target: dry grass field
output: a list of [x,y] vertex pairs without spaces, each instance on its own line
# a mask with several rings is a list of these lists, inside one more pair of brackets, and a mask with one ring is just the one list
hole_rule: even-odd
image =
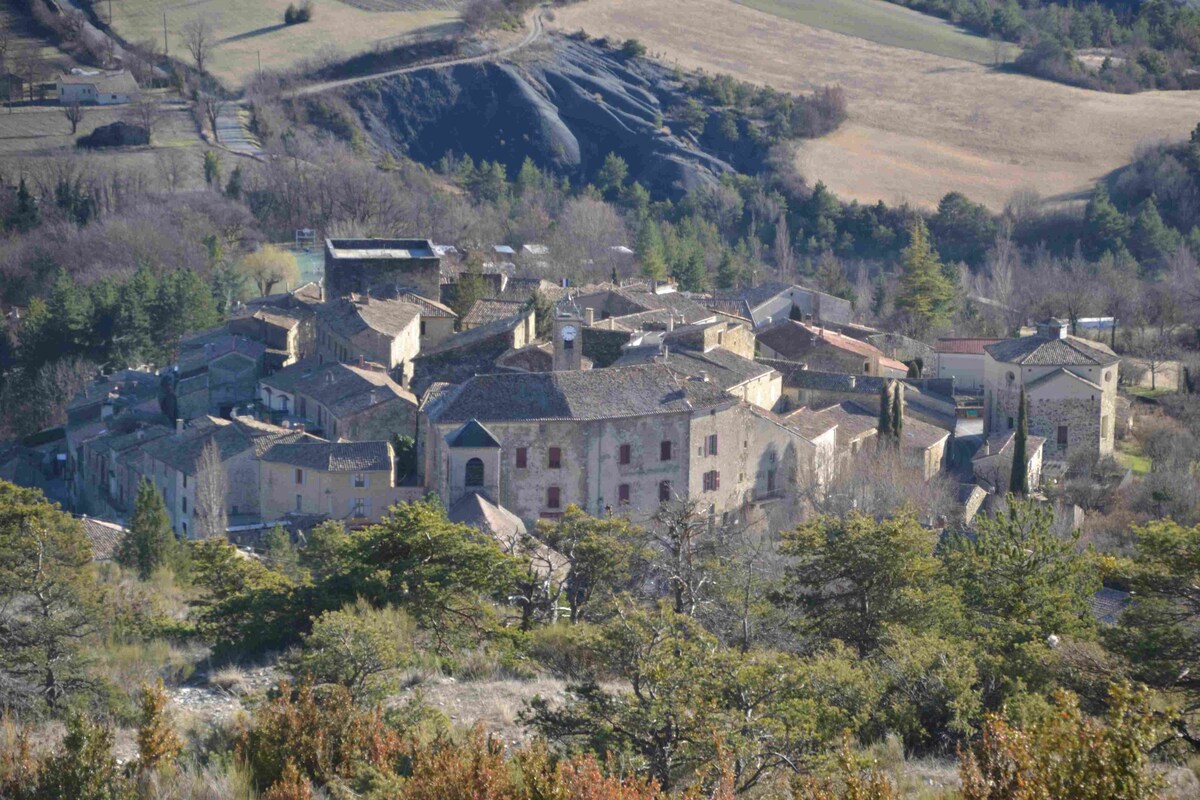
[[[39,172],[41,162],[77,153],[82,157],[96,160],[111,169],[143,171],[153,186],[162,182],[162,162],[168,158],[178,162],[179,182],[177,189],[196,188],[203,185],[203,147],[190,112],[181,104],[169,104],[155,129],[152,146],[125,148],[108,151],[79,151],[74,146],[75,139],[120,118],[121,109],[117,107],[89,107],[75,135],[71,136],[69,124],[57,106],[39,106],[0,110],[0,175],[10,175]],[[223,154],[223,159],[231,163],[234,156]]]
[[1120,95],[1092,92],[995,70],[976,63],[886,45],[814,27],[748,8],[729,0],[592,0],[557,10],[554,26],[567,32],[582,29],[595,36],[640,39],[651,54],[679,66],[732,74],[740,79],[798,93],[833,83],[846,89],[850,120],[831,136],[800,145],[796,157],[799,168],[811,181],[822,180],[841,197],[869,202],[880,199],[931,206],[947,191],[956,190],[999,210],[1016,190],[1033,189],[1047,199],[1073,199],[1109,172],[1129,162],[1139,144],[1155,140],[1184,138],[1200,121],[1200,92],[1154,92]]
[[241,86],[257,72],[260,56],[263,70],[284,69],[305,58],[326,53],[346,57],[387,45],[398,37],[419,33],[444,31],[456,25],[458,18],[454,0],[316,0],[313,21],[285,27],[282,16],[290,0],[112,0],[113,25],[120,35],[131,42],[154,41],[160,50],[163,45],[163,15],[165,10],[170,54],[187,58],[180,31],[188,21],[201,15],[213,21],[219,42],[211,58],[211,73],[232,89]]

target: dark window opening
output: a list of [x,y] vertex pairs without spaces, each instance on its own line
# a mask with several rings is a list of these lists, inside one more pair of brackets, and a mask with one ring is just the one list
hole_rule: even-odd
[[484,464],[482,460],[478,458],[473,458],[468,460],[465,466],[465,487],[482,487],[484,484]]

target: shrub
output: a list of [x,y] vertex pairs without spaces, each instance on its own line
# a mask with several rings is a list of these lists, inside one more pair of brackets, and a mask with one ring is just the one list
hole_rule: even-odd
[[624,41],[621,47],[621,54],[626,58],[638,58],[644,56],[647,51],[646,46],[636,39],[631,38]]
[[399,669],[409,664],[412,657],[412,643],[415,627],[410,617],[402,611],[393,608],[375,609],[360,598],[357,603],[342,610],[326,612],[314,621],[312,632],[304,638],[304,650],[291,657],[291,667],[294,673],[314,683],[333,683],[346,687],[357,700],[387,691],[395,682]]
[[291,25],[297,23],[297,7],[292,3],[289,4],[285,10],[284,17],[284,21],[286,25]]

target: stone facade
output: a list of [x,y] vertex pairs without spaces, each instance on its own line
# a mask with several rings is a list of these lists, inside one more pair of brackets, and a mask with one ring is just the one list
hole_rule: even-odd
[[335,298],[355,293],[368,293],[375,288],[407,287],[428,298],[438,301],[441,292],[440,269],[441,260],[428,240],[412,239],[327,239],[325,253],[325,284],[328,294]]
[[1019,411],[1020,392],[1024,386],[1028,408],[1028,430],[1031,435],[1045,438],[1045,460],[1065,460],[1076,452],[1105,457],[1113,452],[1117,411],[1118,359],[1105,346],[1064,335],[1065,327],[1045,328],[1041,334],[1021,340],[1009,340],[987,348],[984,375],[985,399],[985,429],[989,436],[1014,430]]

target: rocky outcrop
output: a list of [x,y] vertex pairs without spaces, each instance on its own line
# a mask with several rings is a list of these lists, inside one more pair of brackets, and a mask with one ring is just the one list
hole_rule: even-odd
[[654,195],[677,197],[697,185],[715,182],[720,174],[733,170],[730,164],[694,143],[671,133],[662,123],[670,107],[681,101],[682,86],[666,68],[645,59],[628,60],[601,46],[562,37],[552,37],[549,53],[521,65],[481,63],[428,69],[347,88],[343,94],[359,116],[368,137],[380,148],[430,165],[449,153],[504,163],[513,176],[527,157],[540,167],[571,177],[573,181],[592,180],[610,151],[623,157],[630,166],[630,179],[643,183]]

